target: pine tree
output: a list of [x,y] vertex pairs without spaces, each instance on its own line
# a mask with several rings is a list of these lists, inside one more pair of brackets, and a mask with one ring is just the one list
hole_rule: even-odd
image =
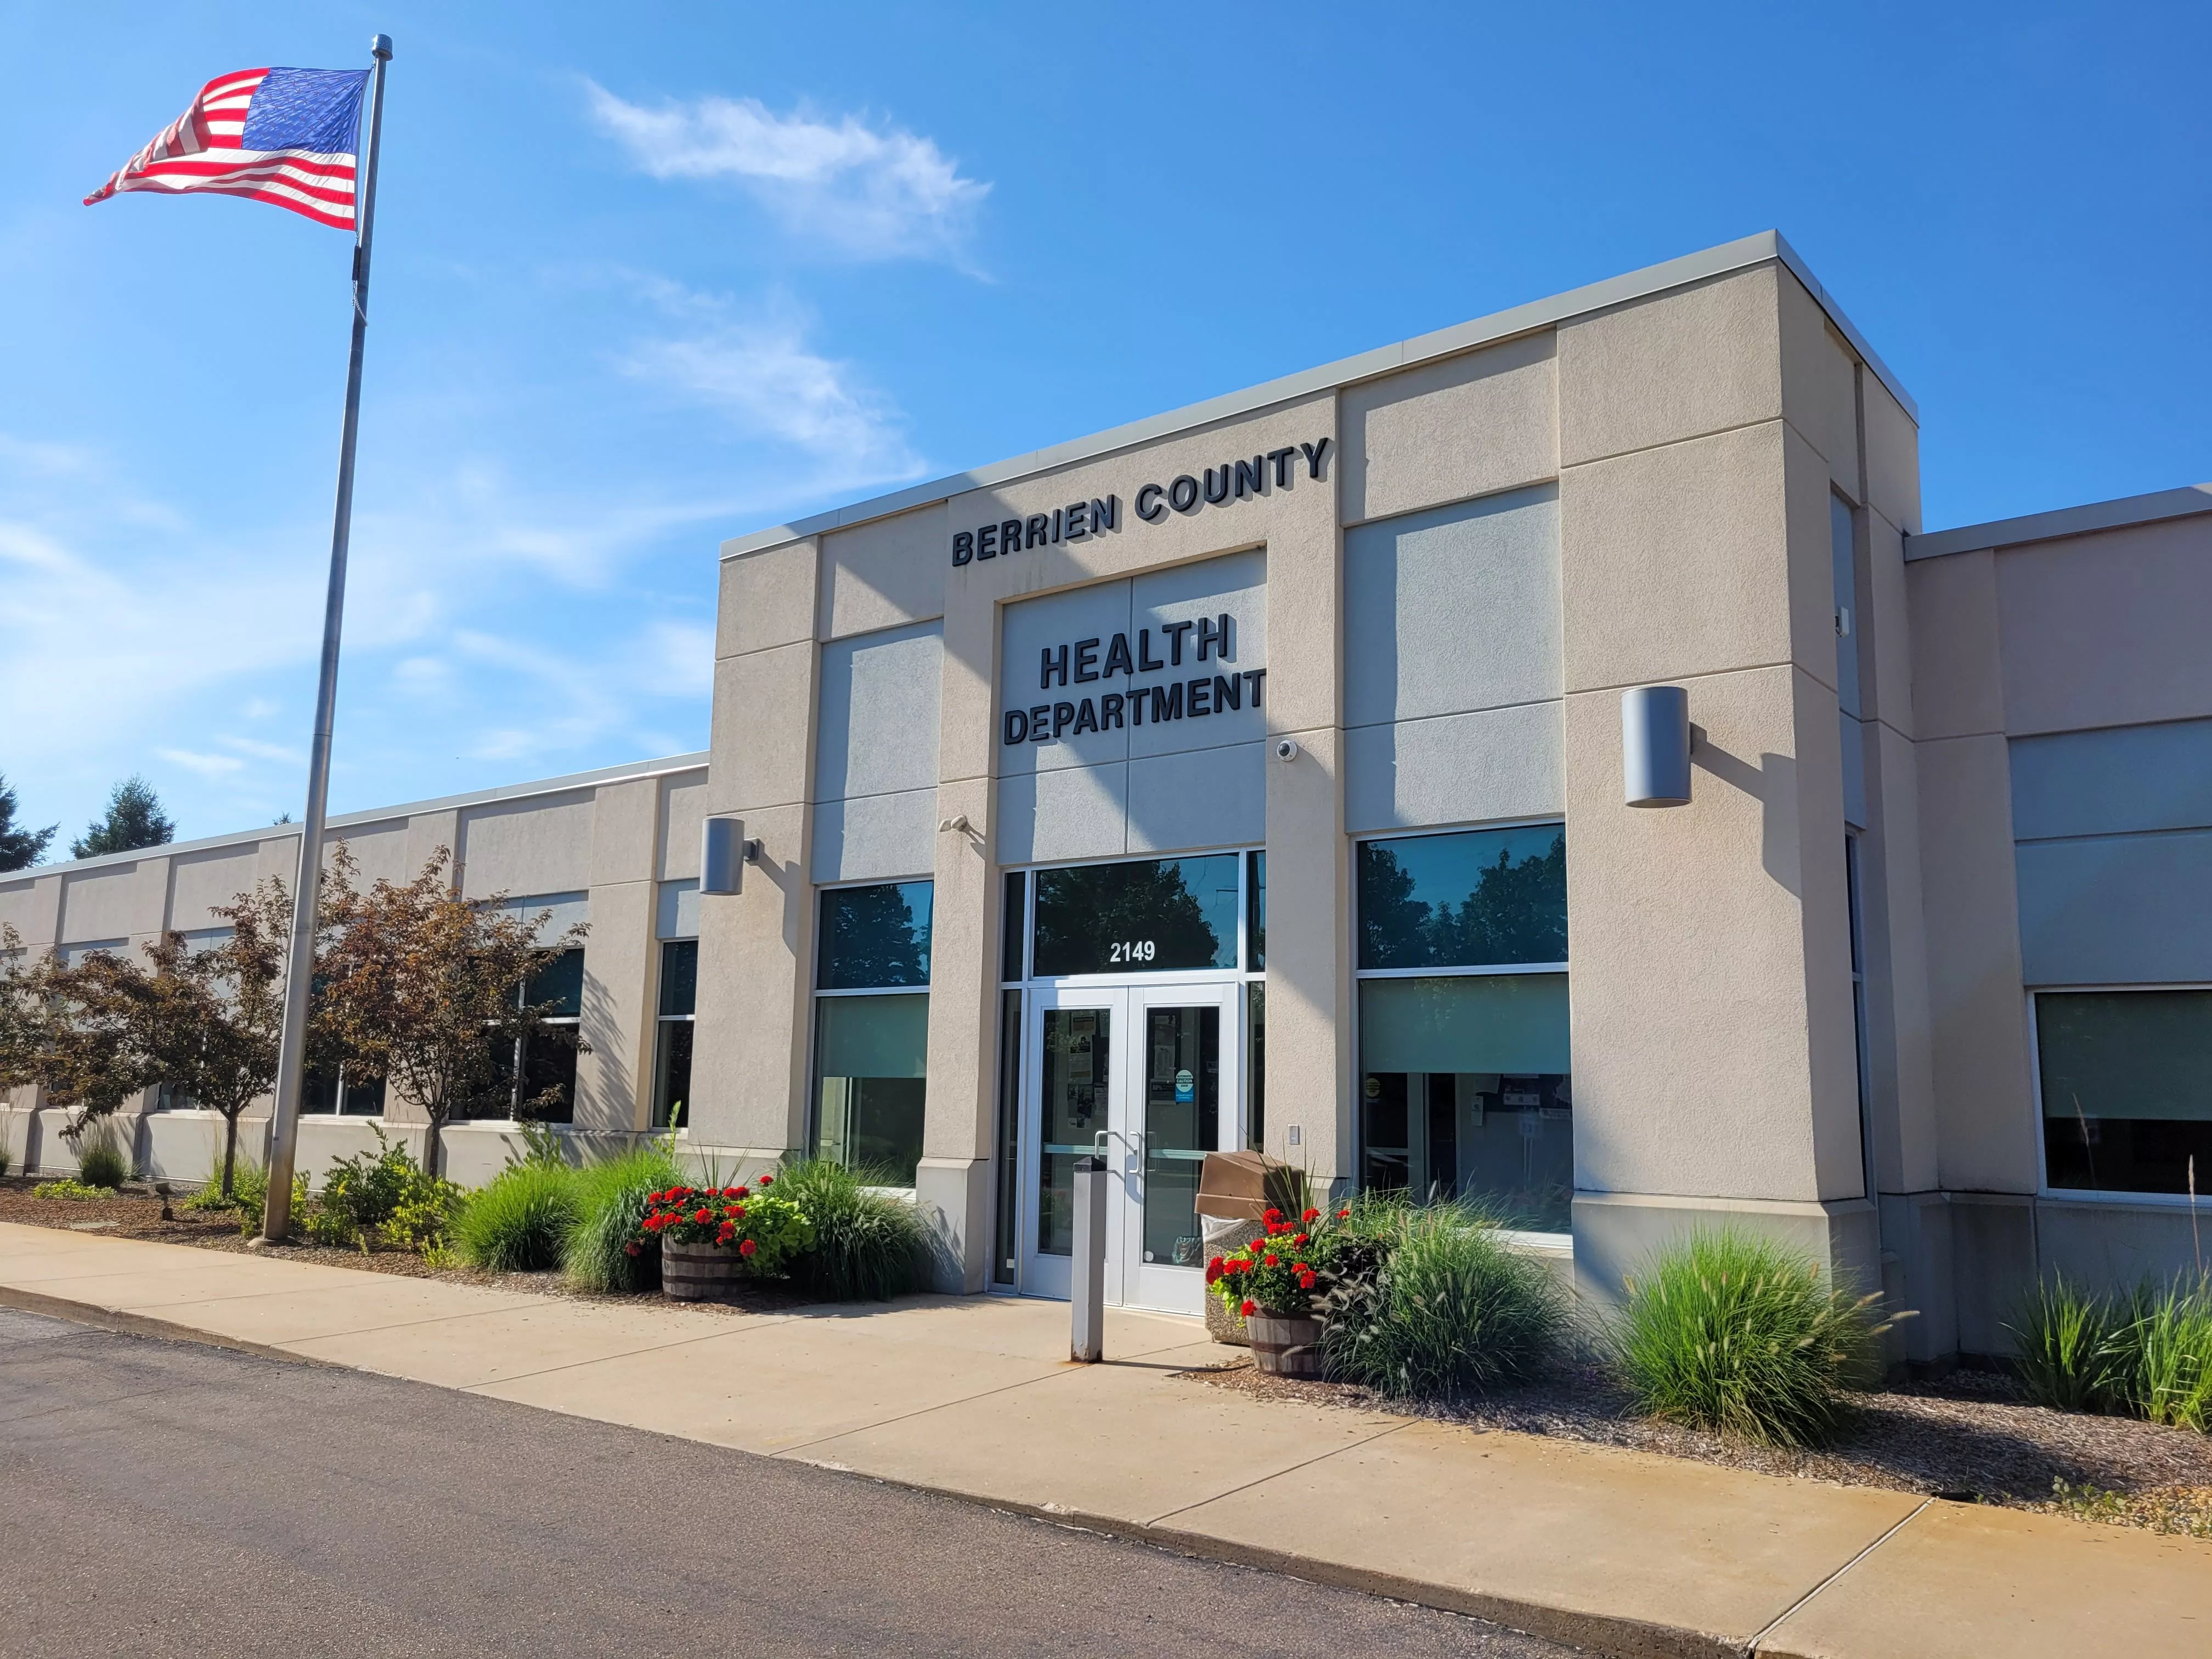
[[114,786],[104,817],[89,825],[85,835],[72,844],[72,856],[81,859],[163,845],[173,839],[174,823],[166,816],[151,786],[141,775],[135,775]]
[[0,873],[27,868],[38,861],[58,830],[58,825],[35,831],[17,828],[14,823],[18,804],[15,790],[7,785],[4,775],[0,775]]

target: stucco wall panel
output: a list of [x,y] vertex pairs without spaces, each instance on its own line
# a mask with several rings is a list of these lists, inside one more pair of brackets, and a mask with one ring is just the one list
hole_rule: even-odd
[[821,647],[814,796],[817,801],[933,788],[938,781],[939,702],[942,677],[940,628],[930,623],[842,639]]
[[820,636],[824,641],[933,619],[943,614],[948,520],[946,506],[941,502],[848,529],[829,532],[821,537],[821,579]]
[[1127,763],[1009,775],[999,780],[995,821],[999,860],[1003,863],[1051,862],[1119,856],[1127,851]]
[[720,565],[716,655],[720,659],[815,639],[817,593],[817,543],[811,538],[723,561]]
[[647,778],[602,784],[593,791],[590,846],[590,884],[594,887],[620,883],[650,881],[655,874],[660,793],[658,779]]
[[592,791],[467,808],[461,814],[459,855],[464,864],[461,893],[468,898],[483,898],[497,893],[544,894],[588,889],[591,883],[591,854],[594,805]]
[[1933,1065],[1942,1182],[1948,1188],[2033,1193],[2038,1178],[2006,752],[2002,737],[1985,735],[1921,743],[1917,749]]
[[1558,473],[1558,401],[1553,337],[1547,331],[1347,388],[1342,398],[1346,457],[1342,489],[1344,520],[1351,523],[1413,511],[1552,478]]
[[762,865],[746,866],[742,891],[702,902],[690,1140],[701,1146],[743,1147],[771,1155],[804,1144],[811,1032],[813,894],[795,851],[804,844],[806,809],[788,805],[757,811],[747,817],[747,834],[760,836],[768,850]]
[[1261,744],[1255,740],[1226,747],[1184,750],[1132,760],[1127,773],[1127,850],[1131,853],[1182,851],[1264,842],[1266,836],[1266,763]]
[[818,883],[884,880],[927,876],[933,861],[934,826],[938,819],[938,787],[933,784],[928,788],[818,803],[813,817],[811,878]]
[[1871,678],[1862,683],[1862,708],[1869,718],[1879,719],[1910,738],[1917,734],[1917,719],[1913,701],[1912,619],[1901,534],[1879,514],[1861,514],[1867,534],[1865,585],[1871,600]]
[[1578,1189],[1810,1200],[1820,1197],[1814,1129],[1815,1066],[1808,987],[1796,674],[1783,667],[1698,680],[1692,687],[1692,715],[1707,733],[1697,753],[1691,805],[1644,812],[1622,805],[1619,699],[1610,692],[1570,696],[1565,708],[1571,981]]
[[2008,748],[2014,828],[2021,840],[2212,828],[2212,719],[2014,738]]
[[1996,588],[2002,635],[2005,729],[2014,735],[2212,716],[2212,650],[2206,647],[2205,619],[2212,615],[2212,514],[2007,550],[1996,560]]
[[[648,994],[653,971],[655,885],[648,880],[595,885],[590,894],[592,930],[586,945],[584,990],[580,1030],[592,1052],[579,1056],[574,1127],[580,1131],[621,1132],[645,1127],[635,1083],[649,1050],[653,1028]],[[633,849],[641,856],[650,856],[650,836]]]
[[1910,618],[1910,646],[1916,738],[1929,739],[2002,732],[2005,721],[1995,555],[1987,550],[1911,562],[1904,568]]
[[[1793,526],[1784,471],[1787,428],[1778,422],[1567,470],[1559,488],[1565,687],[1570,691],[1635,684],[1789,661],[1792,649],[1792,586],[1784,556]],[[1825,569],[1826,529],[1823,501],[1820,544]]]
[[105,866],[64,875],[58,939],[64,944],[159,933],[165,924],[168,865],[167,857],[151,856],[126,864]]
[[720,660],[716,667],[714,726],[715,746],[711,777],[712,811],[726,812],[796,804],[805,799],[813,744],[816,647],[808,641]]
[[698,879],[702,820],[706,811],[708,775],[703,768],[697,772],[677,775],[659,781],[663,794],[657,878],[664,880]]
[[253,889],[258,865],[258,847],[251,845],[176,855],[172,861],[170,905],[167,926],[184,932],[228,925],[210,914],[212,906],[230,904],[238,895]]
[[59,921],[62,879],[58,875],[42,877],[25,877],[0,883],[0,927],[12,927],[25,948],[51,945],[56,938]]
[[1907,536],[1921,534],[1921,481],[1918,460],[1918,426],[1875,374],[1861,375],[1861,398],[1864,417],[1869,505]]
[[1783,411],[1778,282],[1784,274],[1770,265],[1709,281],[1559,325],[1558,340],[1560,464],[1568,466],[1778,418]]
[[[1323,727],[1299,733],[1303,750],[1292,763],[1267,760],[1267,1152],[1306,1167],[1318,1182],[1349,1176],[1357,1169],[1352,1068],[1355,1048],[1352,968],[1350,847],[1343,833],[1341,732]],[[1292,1146],[1287,1136],[1293,1125],[1301,1130],[1301,1143]]]
[[[325,854],[326,864],[335,839],[343,839],[355,864],[356,884],[366,887],[382,878],[403,885],[420,873],[420,859],[411,860],[410,821],[403,818],[331,831],[325,841]],[[287,837],[282,848],[282,873],[289,886],[293,879],[299,856],[297,837]],[[451,847],[453,832],[449,828],[445,843]]]
[[2039,986],[2212,981],[2212,830],[2022,843],[2016,848],[2021,957],[2026,982]]
[[1856,505],[1862,498],[1854,354],[1796,276],[1784,269],[1777,273],[1783,401],[1784,416],[1825,459],[1832,483]]

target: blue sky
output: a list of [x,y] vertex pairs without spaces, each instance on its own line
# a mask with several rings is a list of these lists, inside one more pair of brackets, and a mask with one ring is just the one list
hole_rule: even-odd
[[704,746],[718,541],[751,527],[1051,443],[1769,228],[1780,228],[1920,402],[1929,528],[2212,478],[2212,118],[2202,90],[2212,9],[2163,7],[1145,6],[324,5],[0,6],[9,49],[0,125],[0,764],[31,822],[78,834],[117,777],[143,771],[191,837],[300,810],[344,362],[347,238],[291,214],[222,198],[81,199],[221,71],[267,64],[349,68],[378,28],[395,36],[332,806],[346,811]]

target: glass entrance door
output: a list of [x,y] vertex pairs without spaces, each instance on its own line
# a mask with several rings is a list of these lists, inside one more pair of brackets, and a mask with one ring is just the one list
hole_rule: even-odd
[[1194,1203],[1205,1152],[1239,1144],[1238,985],[1225,983],[1042,990],[1030,995],[1021,1174],[1022,1291],[1059,1297],[1069,1295],[1073,1231],[1073,1178],[1077,1157],[1103,1155],[1108,1166],[1107,1296],[1109,1303],[1191,1314],[1202,1312],[1204,1252]]

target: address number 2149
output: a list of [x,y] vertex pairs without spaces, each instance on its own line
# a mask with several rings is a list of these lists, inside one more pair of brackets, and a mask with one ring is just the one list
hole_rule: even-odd
[[1109,963],[1116,964],[1153,961],[1156,955],[1156,942],[1150,939],[1113,942],[1109,946]]

